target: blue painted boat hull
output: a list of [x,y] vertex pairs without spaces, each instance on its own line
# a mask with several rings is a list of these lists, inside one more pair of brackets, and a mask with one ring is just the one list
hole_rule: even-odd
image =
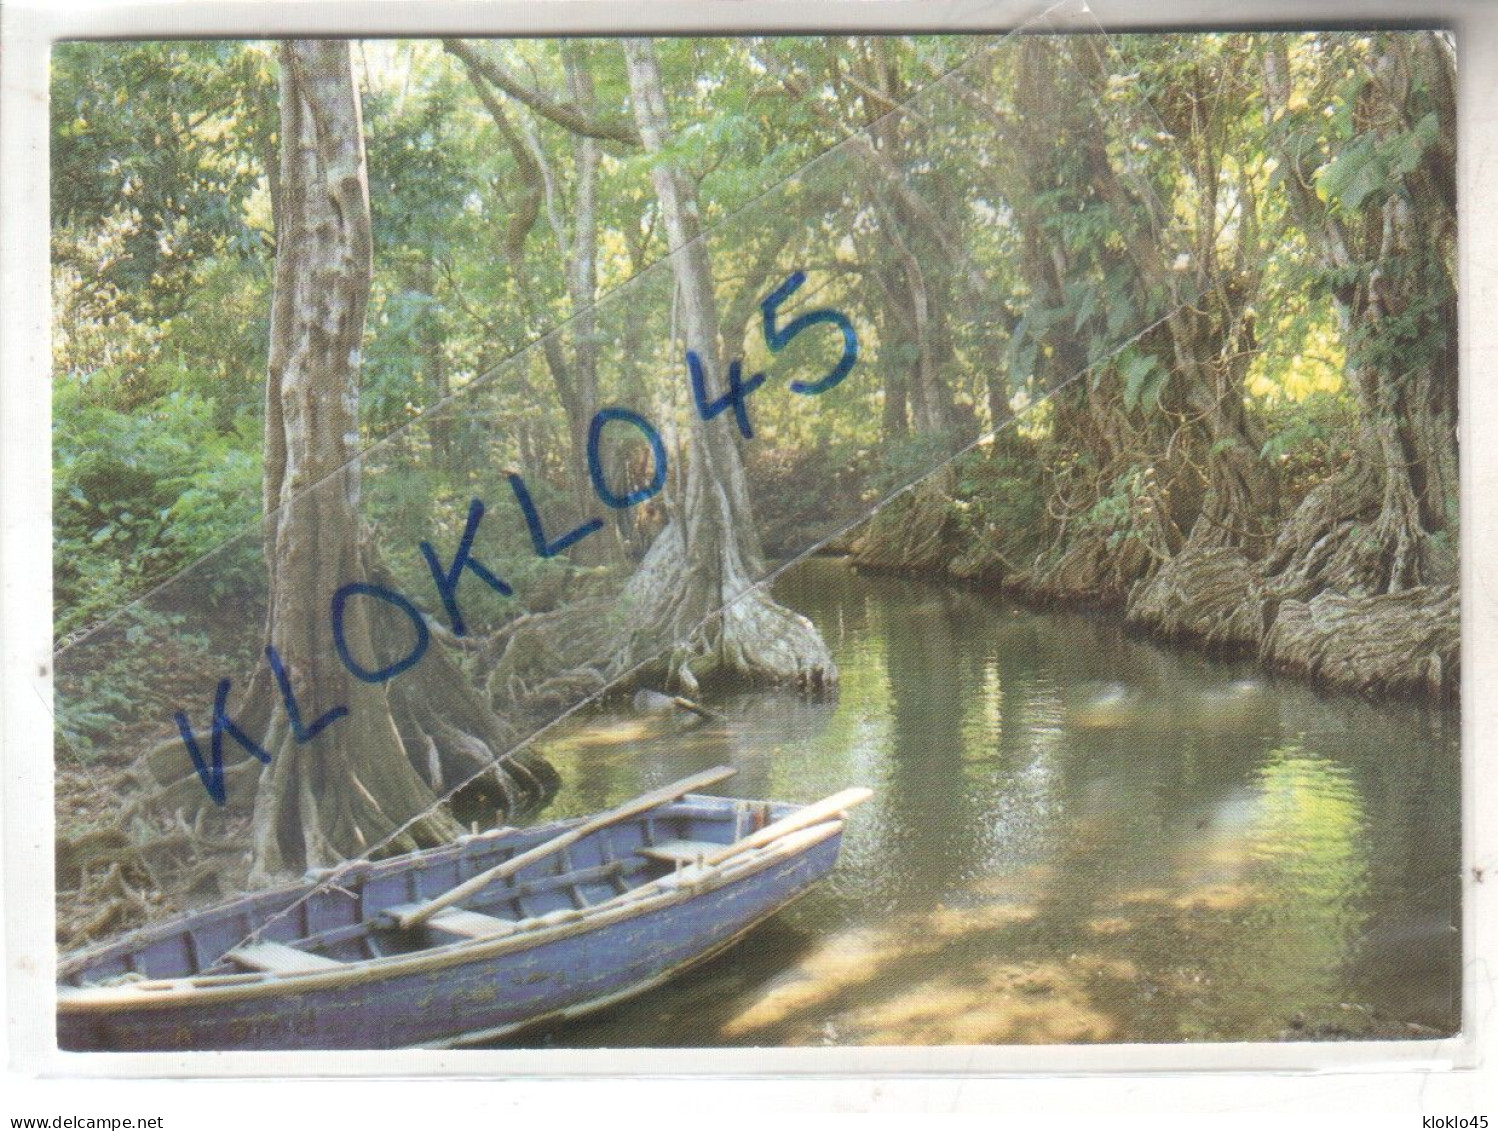
[[59,1008],[59,1047],[76,1050],[368,1049],[457,1044],[498,1037],[541,1021],[577,1015],[647,989],[728,946],[802,894],[835,866],[840,844],[842,823],[831,822],[793,851],[762,854],[735,869],[642,898],[602,911],[552,915],[558,922],[503,939],[440,947],[349,966],[348,970],[242,985],[243,978],[199,978],[191,989],[169,984],[154,997],[149,986],[109,1009],[95,1008],[88,989],[63,991]]

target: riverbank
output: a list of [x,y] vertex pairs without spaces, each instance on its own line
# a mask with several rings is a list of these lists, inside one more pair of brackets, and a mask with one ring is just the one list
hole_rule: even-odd
[[[1014,483],[1000,474],[972,475],[972,468],[995,458],[979,451],[899,495],[838,544],[857,568],[866,572],[930,577],[991,588],[1034,608],[1095,608],[1119,614],[1130,629],[1165,643],[1218,655],[1254,658],[1265,670],[1300,678],[1315,686],[1367,696],[1457,702],[1460,683],[1460,601],[1456,584],[1422,585],[1391,593],[1343,591],[1321,582],[1294,550],[1309,538],[1300,519],[1317,504],[1313,488],[1262,557],[1254,561],[1237,547],[1184,548],[1171,557],[1155,553],[1129,522],[1109,528],[1083,522],[1053,530],[1007,527],[985,518],[1015,505],[1001,494]],[[1357,535],[1363,515],[1355,506],[1328,523],[1310,541],[1328,546]]]
[[[809,799],[857,782],[876,789],[875,800],[851,824],[836,877],[723,959],[604,1014],[510,1042],[599,1047],[683,1043],[695,1046],[1355,1039],[1446,1035],[1459,1025],[1459,731],[1450,712],[1334,694],[1255,677],[1251,661],[1214,661],[1128,633],[1119,615],[1030,609],[977,585],[858,572],[846,558],[804,560],[777,578],[774,597],[808,618],[826,638],[842,675],[838,695],[807,696],[789,687],[744,689],[714,696],[715,721],[635,711],[624,695],[599,703],[546,735],[537,749],[564,781],[549,818],[594,812],[700,768],[735,764],[734,794]],[[188,835],[126,847],[122,833],[87,835],[59,860],[59,924],[72,932],[108,935],[242,888],[243,851],[202,858],[203,889],[163,900],[148,872],[91,865],[85,847],[168,867]],[[75,836],[99,781],[60,775],[60,808]],[[243,817],[215,834],[227,848],[247,836]],[[128,789],[114,774],[104,784],[114,797]]]

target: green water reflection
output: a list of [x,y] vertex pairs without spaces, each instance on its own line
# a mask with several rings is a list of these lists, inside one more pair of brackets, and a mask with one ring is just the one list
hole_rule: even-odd
[[1215,663],[1126,637],[1112,618],[1028,611],[976,592],[916,580],[861,577],[836,560],[811,560],[787,574],[776,594],[817,623],[838,660],[843,682],[836,701],[811,702],[789,693],[744,694],[715,703],[729,721],[706,725],[636,714],[621,702],[574,720],[543,746],[567,783],[558,811],[587,813],[711,764],[739,767],[725,793],[808,801],[853,783],[873,786],[877,797],[855,814],[835,876],[728,954],[663,988],[588,1019],[527,1035],[518,1043],[574,1046],[997,1043],[1430,1036],[1459,1026],[1458,731],[1456,717],[1409,704],[1373,704],[1267,679],[1250,666]]

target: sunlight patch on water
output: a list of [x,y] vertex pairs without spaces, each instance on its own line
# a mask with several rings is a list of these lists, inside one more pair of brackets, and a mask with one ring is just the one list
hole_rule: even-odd
[[945,976],[851,1013],[844,1024],[871,1044],[893,1045],[1059,1043],[1106,1041],[1116,1036],[1117,1021],[1096,1007],[1086,983],[1088,971],[1072,963],[1053,962],[1025,964],[980,963],[960,977]]
[[1000,960],[1004,947],[992,945],[1005,932],[1035,922],[1037,908],[989,903],[975,908],[939,908],[926,916],[904,915],[885,927],[850,930],[830,936],[800,958],[723,1026],[722,1036],[733,1039],[768,1037],[787,1043],[956,1044],[1108,1040],[1116,1034],[1119,1022],[1098,1004],[1093,988],[1100,982],[1130,982],[1139,976],[1132,960],[1099,954],[1070,954],[1066,959]]

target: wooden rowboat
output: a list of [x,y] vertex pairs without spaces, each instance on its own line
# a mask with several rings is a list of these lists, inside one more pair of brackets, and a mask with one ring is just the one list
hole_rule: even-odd
[[850,789],[807,807],[694,794],[734,771],[721,769],[694,776],[601,815],[522,830],[502,829],[463,838],[453,845],[345,868],[327,883],[310,876],[297,885],[255,894],[138,932],[120,941],[63,959],[59,968],[58,1042],[64,1050],[329,1049],[459,1045],[503,1036],[540,1021],[575,1016],[642,992],[723,949],[794,900],[835,867],[846,810],[870,796],[868,790]]

